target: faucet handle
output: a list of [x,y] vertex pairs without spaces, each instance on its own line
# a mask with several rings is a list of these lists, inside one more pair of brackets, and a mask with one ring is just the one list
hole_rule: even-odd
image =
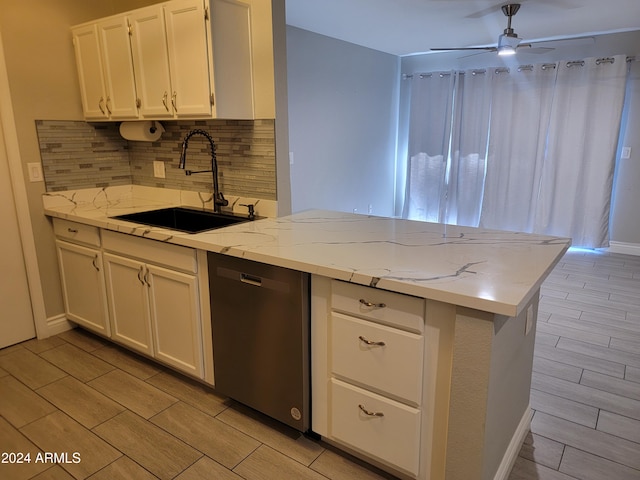
[[243,206],[248,207],[248,215],[249,219],[253,220],[255,217],[255,213],[254,204],[240,204],[240,206]]
[[222,192],[218,192],[217,196],[216,197],[214,193],[214,205],[223,206],[228,206],[229,204],[228,200],[225,198]]

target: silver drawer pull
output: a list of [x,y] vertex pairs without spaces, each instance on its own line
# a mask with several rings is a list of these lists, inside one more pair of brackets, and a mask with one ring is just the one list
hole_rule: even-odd
[[67,229],[69,233],[78,233],[78,230],[73,228],[69,228]]
[[383,303],[374,303],[367,301],[364,299],[360,299],[359,302],[363,305],[367,307],[378,308],[385,308],[387,304]]
[[384,346],[386,345],[385,342],[381,341],[371,341],[362,336],[357,337],[363,342],[368,345],[373,346]]
[[381,412],[374,412],[368,411],[362,404],[358,404],[359,408],[364,414],[368,416],[379,417],[384,417],[384,414]]

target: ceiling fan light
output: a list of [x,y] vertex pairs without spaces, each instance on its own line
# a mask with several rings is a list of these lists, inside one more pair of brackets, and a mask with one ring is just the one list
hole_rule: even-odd
[[509,55],[515,55],[516,51],[515,48],[511,47],[501,47],[503,48],[498,48],[498,55],[505,57]]
[[521,41],[515,34],[511,35],[504,34],[499,36],[499,39],[497,48],[498,54],[502,56],[515,54],[517,48]]

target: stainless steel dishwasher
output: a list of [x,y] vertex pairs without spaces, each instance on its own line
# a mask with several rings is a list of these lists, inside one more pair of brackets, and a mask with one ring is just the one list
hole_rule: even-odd
[[210,252],[208,256],[212,325],[215,386],[217,391],[303,432],[310,428],[310,363],[309,354],[310,346],[309,275],[298,271]]

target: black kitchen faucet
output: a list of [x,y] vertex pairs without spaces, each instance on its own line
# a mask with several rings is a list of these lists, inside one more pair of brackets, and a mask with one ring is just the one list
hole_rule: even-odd
[[211,152],[211,170],[198,170],[200,171],[185,170],[185,175],[190,175],[200,173],[205,173],[212,172],[213,176],[213,180],[214,198],[213,197],[214,210],[217,214],[221,212],[221,206],[228,206],[228,202],[219,190],[218,177],[218,171],[215,142],[209,133],[200,129],[194,129],[187,133],[183,141],[179,165],[179,169],[185,169],[186,163],[186,154],[189,141],[192,136],[197,135],[201,135],[207,138],[210,144]]

